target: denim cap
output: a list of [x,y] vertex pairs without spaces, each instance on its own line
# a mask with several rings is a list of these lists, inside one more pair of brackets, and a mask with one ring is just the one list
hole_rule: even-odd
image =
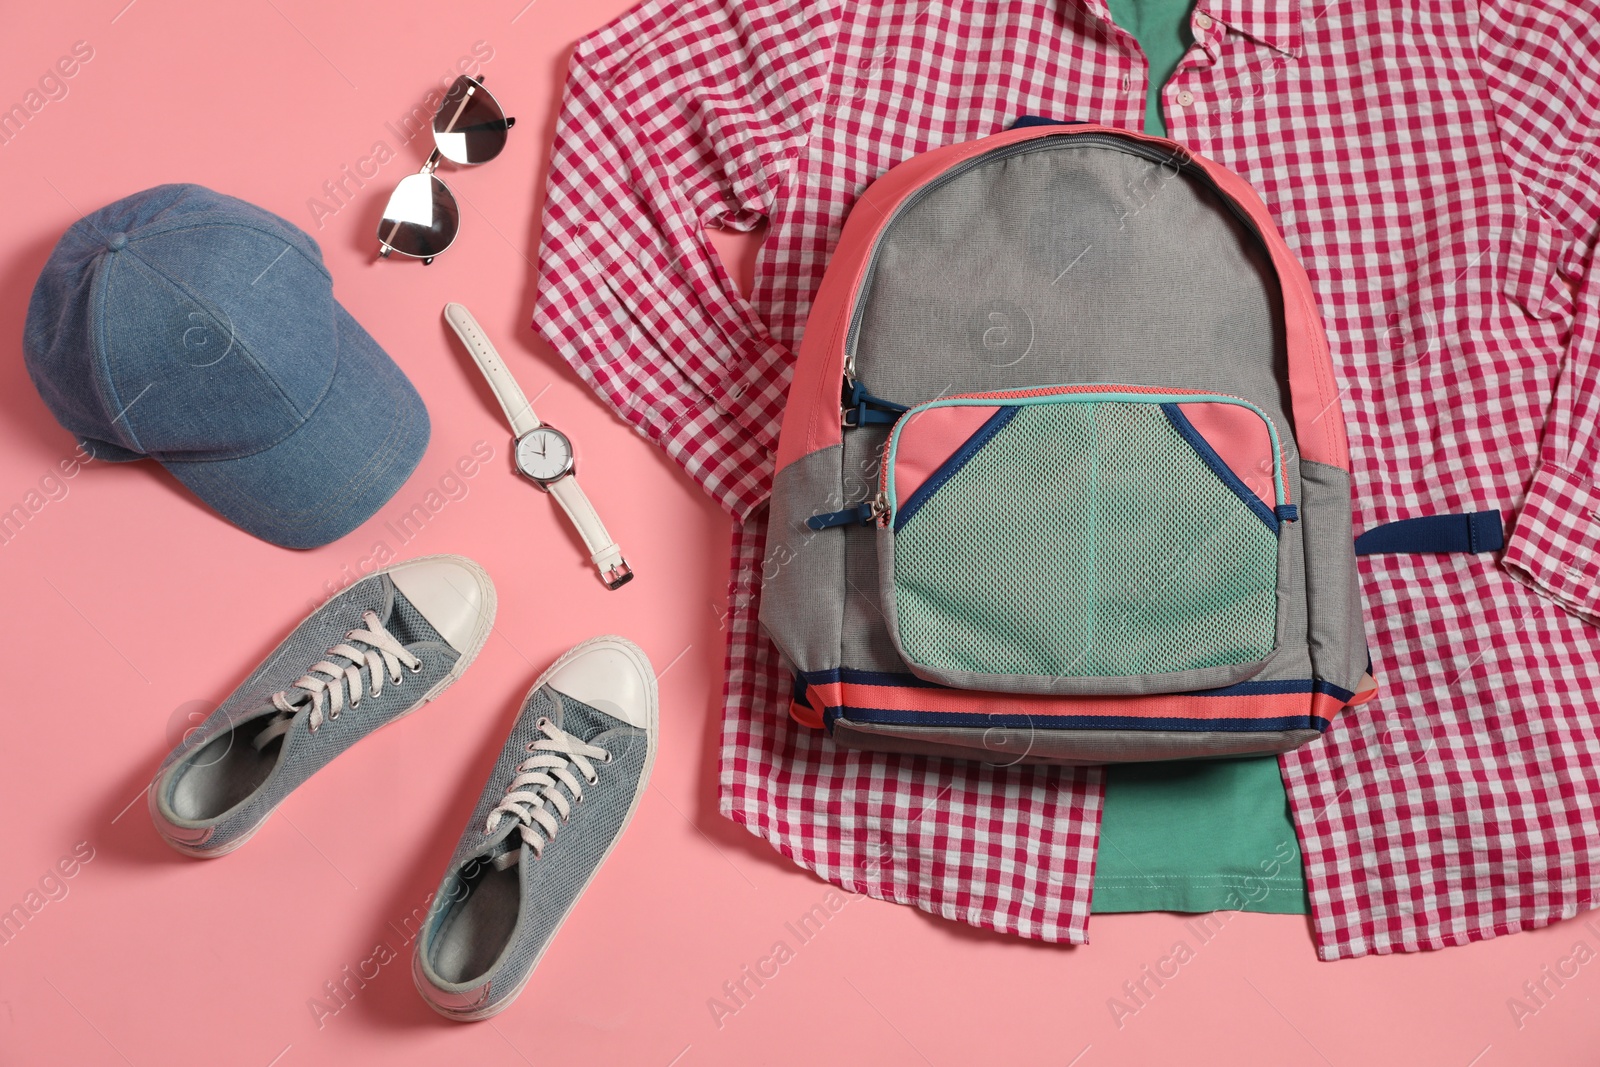
[[70,228],[53,251],[32,293],[24,333],[24,355],[30,375],[52,414],[98,460],[155,459],[220,515],[251,534],[284,547],[312,549],[349,533],[391,498],[418,464],[429,440],[429,418],[420,396],[395,363],[332,296],[332,281],[313,238],[275,214],[200,186],[174,184],[147,189],[87,215]]

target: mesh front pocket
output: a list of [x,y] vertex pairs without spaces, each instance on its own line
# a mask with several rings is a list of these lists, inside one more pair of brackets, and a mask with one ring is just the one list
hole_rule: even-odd
[[[1198,407],[1161,398],[1109,401],[1075,396],[980,407],[966,418],[984,423],[939,465],[920,473],[903,464],[896,473],[919,484],[891,501],[892,583],[893,612],[901,651],[912,665],[940,675],[1010,676],[1037,679],[1134,678],[1256,663],[1270,654],[1275,644],[1279,513],[1271,489],[1262,501],[1183,414]],[[1281,491],[1281,474],[1269,459],[1263,479]],[[890,442],[907,454],[919,442],[909,439]],[[919,432],[913,421],[896,438]],[[1266,424],[1261,439],[1276,442]]]

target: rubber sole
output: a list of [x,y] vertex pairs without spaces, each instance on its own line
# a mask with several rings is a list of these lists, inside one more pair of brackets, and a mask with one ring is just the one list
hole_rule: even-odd
[[[483,609],[468,644],[448,673],[415,703],[367,735],[372,736],[408,717],[435,699],[461,676],[482,650],[492,632],[498,604],[496,589],[487,572],[474,561],[462,556],[444,553],[407,560],[395,566],[434,561],[448,561],[461,565],[475,576],[485,595]],[[261,818],[247,830],[224,845],[213,849],[193,846],[173,839],[162,830],[164,820],[158,810],[154,781],[147,790],[147,805],[155,829],[168,845],[183,855],[203,859],[221,858],[241,847],[260,831],[288,796],[266,811]],[[296,624],[296,628],[320,610],[320,606]],[[386,568],[373,576],[387,574],[392,568]]]
[[435,1001],[421,972],[420,959],[421,938],[414,950],[412,971],[413,983],[422,999],[437,1013],[449,1019],[465,1022],[482,1021],[498,1014],[510,1006],[520,995],[572,912],[619,843],[631,822],[648,787],[658,749],[659,733],[659,697],[657,676],[648,658],[636,644],[618,636],[607,635],[587,640],[567,651],[539,676],[524,698],[523,703],[563,667],[579,656],[597,648],[612,647],[622,652],[639,667],[647,683],[649,718],[646,753],[635,794],[614,836],[573,898],[572,902],[559,918],[545,944],[514,988],[494,1004],[468,1011],[450,1008]]

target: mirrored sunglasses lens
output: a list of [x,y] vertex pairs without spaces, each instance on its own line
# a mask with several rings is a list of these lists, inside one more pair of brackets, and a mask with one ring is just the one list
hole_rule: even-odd
[[430,258],[445,250],[453,241],[459,228],[459,208],[453,196],[442,181],[430,174],[418,173],[404,178],[390,197],[377,233],[380,243],[406,255],[419,258]]
[[515,120],[507,118],[497,101],[478,82],[461,75],[451,87],[433,120],[434,136],[441,154],[453,162],[464,164],[477,164],[486,162],[499,154],[505,146],[508,131]]

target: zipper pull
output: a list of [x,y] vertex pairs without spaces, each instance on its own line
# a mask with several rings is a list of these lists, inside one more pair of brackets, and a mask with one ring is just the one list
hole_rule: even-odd
[[886,525],[887,500],[881,492],[871,501],[852,507],[833,512],[817,514],[807,519],[805,524],[812,530],[820,530],[849,525]]
[[847,375],[842,389],[841,404],[841,422],[843,427],[848,428],[870,425],[891,425],[909,408],[905,405],[897,404],[875,396],[869,392],[857,381]]

